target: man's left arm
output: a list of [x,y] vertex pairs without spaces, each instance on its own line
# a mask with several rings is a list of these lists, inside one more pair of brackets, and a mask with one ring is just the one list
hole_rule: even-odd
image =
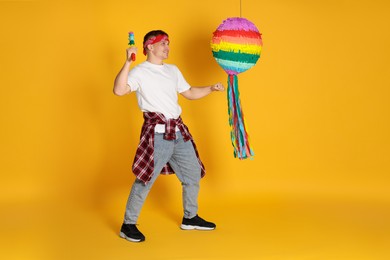
[[213,85],[202,87],[192,87],[189,89],[181,93],[180,94],[184,96],[186,98],[190,100],[194,100],[202,98],[210,94],[215,91],[224,91],[224,86],[221,84],[223,83],[218,83]]

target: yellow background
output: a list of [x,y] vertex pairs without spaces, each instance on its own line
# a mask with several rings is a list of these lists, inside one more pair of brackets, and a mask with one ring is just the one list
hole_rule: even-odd
[[[134,178],[130,170],[142,121],[134,95],[115,97],[112,92],[113,80],[124,61],[128,30],[134,31],[136,43],[141,50],[142,36],[151,29],[163,29],[171,35],[171,53],[167,62],[178,65],[188,82],[194,86],[226,81],[226,75],[213,59],[209,45],[212,33],[224,19],[241,15],[239,0],[189,1],[91,1],[0,1],[1,124],[0,255],[2,259],[322,259],[390,259],[390,194],[389,190],[390,156],[390,89],[390,33],[390,5],[388,1],[369,0],[290,1],[286,0],[268,1],[242,0],[242,16],[252,21],[262,31],[264,44],[262,56],[255,67],[239,75],[241,98],[255,159],[241,161],[233,157],[228,124],[226,93],[215,93],[201,100],[191,101],[179,98],[183,109],[183,118],[190,128],[208,173],[201,183],[200,215],[217,223],[217,230],[204,233],[178,230],[182,215],[180,184],[174,176],[161,176],[150,194],[140,217],[139,226],[148,239],[142,244],[133,244],[120,239],[118,235],[130,186]],[[136,64],[145,60],[140,50]]]

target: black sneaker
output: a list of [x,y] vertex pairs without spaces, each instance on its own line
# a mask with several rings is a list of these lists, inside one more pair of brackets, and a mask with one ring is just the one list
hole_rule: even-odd
[[206,221],[197,215],[196,216],[190,219],[185,218],[184,217],[181,225],[181,229],[186,230],[195,230],[193,229],[200,230],[213,230],[217,227],[216,226],[214,223]]
[[145,240],[145,236],[139,231],[135,224],[123,224],[121,228],[120,235],[120,237],[132,242],[141,242]]

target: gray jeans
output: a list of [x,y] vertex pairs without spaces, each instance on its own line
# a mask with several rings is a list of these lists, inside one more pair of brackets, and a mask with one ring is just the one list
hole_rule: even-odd
[[151,180],[146,184],[137,179],[134,182],[127,202],[124,220],[124,224],[136,224],[142,207],[147,196],[153,184],[159,175],[162,169],[168,161],[182,185],[182,194],[184,213],[184,217],[191,218],[197,214],[198,208],[198,201],[199,184],[201,176],[201,169],[191,141],[184,142],[183,138],[180,132],[176,132],[177,140],[167,140],[163,139],[163,134],[155,133],[154,144],[154,171]]

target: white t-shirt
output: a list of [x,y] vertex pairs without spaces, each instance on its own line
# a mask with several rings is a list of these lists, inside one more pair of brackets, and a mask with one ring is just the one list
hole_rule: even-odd
[[[187,83],[182,74],[177,67],[177,66],[169,64],[158,65],[145,61],[132,69],[129,73],[127,82],[130,87],[131,91],[136,91],[139,108],[144,112],[156,112],[161,113],[168,119],[177,119],[180,115],[182,110],[178,102],[178,98],[177,93],[181,93],[191,88],[191,86]],[[156,125],[156,132],[164,132],[165,128],[164,125]]]

